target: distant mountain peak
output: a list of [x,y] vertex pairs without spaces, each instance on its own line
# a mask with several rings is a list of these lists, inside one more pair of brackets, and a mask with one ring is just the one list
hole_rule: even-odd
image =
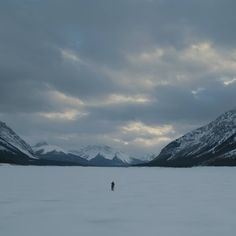
[[45,142],[41,142],[37,144],[33,147],[36,154],[40,159],[47,160],[53,160],[67,162],[80,163],[85,165],[98,166],[128,166],[126,165],[137,163],[138,160],[134,159],[130,157],[126,154],[122,152],[116,150],[106,145],[89,145],[82,148],[78,151],[68,151],[57,146],[48,144]]
[[34,150],[36,154],[43,154],[43,155],[54,152],[55,153],[62,153],[66,154],[70,153],[66,150],[56,145],[50,145],[46,142],[42,141],[44,142],[40,142],[33,146],[33,150]]
[[77,151],[74,151],[72,152],[88,160],[89,161],[95,158],[98,154],[106,159],[111,160],[113,160],[115,157],[121,161],[125,164],[128,164],[132,162],[132,158],[128,155],[107,145],[88,145],[81,148],[81,149]]

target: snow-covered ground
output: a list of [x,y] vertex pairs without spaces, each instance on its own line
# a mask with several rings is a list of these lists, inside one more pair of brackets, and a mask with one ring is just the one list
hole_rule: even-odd
[[[169,236],[173,235],[178,236],[231,236],[236,234],[235,218],[236,212],[236,206],[235,202],[236,196],[236,169],[229,167],[204,167],[184,169],[164,168],[107,168],[85,167],[26,167],[2,165],[0,169],[0,235],[5,236],[115,236],[145,236]],[[116,183],[115,192],[110,192],[110,183],[113,179]]]

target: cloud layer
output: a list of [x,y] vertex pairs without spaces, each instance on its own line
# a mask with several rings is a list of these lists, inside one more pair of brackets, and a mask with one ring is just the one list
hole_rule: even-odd
[[21,1],[12,0],[0,2],[0,118],[10,125],[31,143],[43,140],[73,149],[86,144],[106,144],[115,146],[136,156],[141,156],[147,153],[158,153],[166,143],[192,129],[208,122],[224,111],[235,107],[236,93],[236,33],[235,28],[236,16],[234,12],[236,5],[234,0],[201,0],[197,1],[181,0],[123,0],[117,1],[103,0],[97,1],[27,0]]

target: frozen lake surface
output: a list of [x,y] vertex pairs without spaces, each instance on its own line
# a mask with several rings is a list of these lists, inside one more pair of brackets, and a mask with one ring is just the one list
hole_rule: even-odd
[[[198,236],[202,235],[213,236],[231,236],[236,234],[235,218],[236,214],[236,168],[230,167],[205,167],[184,169],[164,168],[106,168],[84,167],[36,167],[30,166],[26,167],[2,165],[0,169],[0,235],[5,236],[104,236],[153,236],[172,236]],[[110,192],[110,183],[113,179],[117,185],[114,192]]]

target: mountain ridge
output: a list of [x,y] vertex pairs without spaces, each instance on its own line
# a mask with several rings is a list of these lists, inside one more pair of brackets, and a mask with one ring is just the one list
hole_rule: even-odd
[[27,163],[37,159],[35,156],[33,151],[29,144],[28,144],[9,127],[4,122],[0,121],[0,162],[4,163],[21,164],[27,164]]
[[185,167],[200,165],[219,165],[221,162],[221,165],[236,165],[236,120],[236,108],[221,115],[213,121],[204,126],[189,132],[188,133],[173,141],[168,144],[162,149],[160,153],[155,159],[148,163],[149,166],[162,166]]
[[61,148],[61,147],[54,145],[50,145],[45,142],[41,142],[33,146],[33,148],[36,154],[40,159],[54,160],[58,161],[63,159],[64,161],[68,160],[85,165],[98,166],[127,166],[133,164],[142,163],[142,161],[132,157],[107,145],[88,145],[83,147],[78,150],[69,151]]

